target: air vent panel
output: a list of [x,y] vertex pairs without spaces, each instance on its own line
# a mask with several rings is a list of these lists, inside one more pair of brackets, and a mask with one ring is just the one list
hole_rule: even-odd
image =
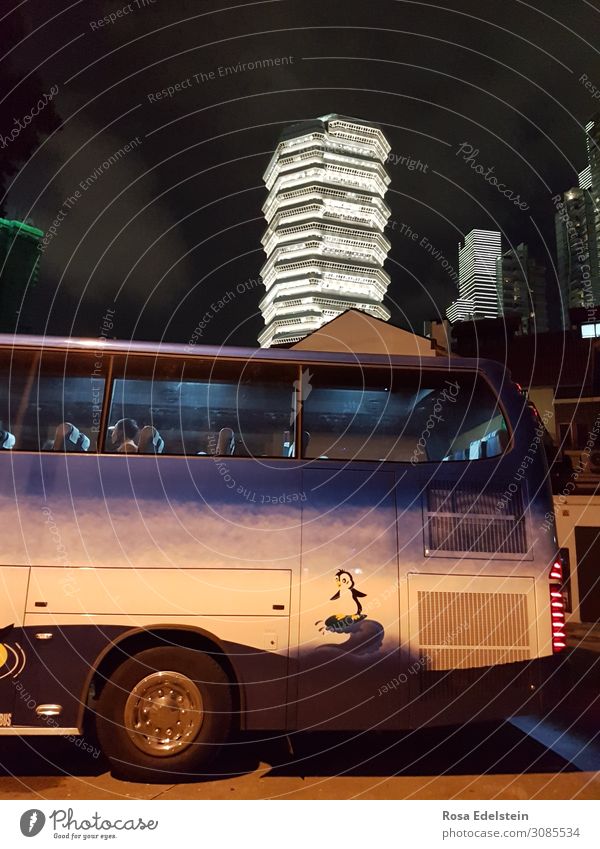
[[437,482],[428,489],[426,497],[425,524],[425,542],[427,554],[443,553],[452,554],[470,553],[512,556],[528,554],[525,516],[521,491],[517,490],[507,503],[504,497],[505,487],[484,490],[459,484]]

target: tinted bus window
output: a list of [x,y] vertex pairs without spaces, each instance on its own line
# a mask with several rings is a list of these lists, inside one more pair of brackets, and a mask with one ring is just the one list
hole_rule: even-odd
[[2,377],[0,381],[0,429],[14,437],[13,450],[84,452],[96,449],[105,382],[105,367],[103,359],[90,352],[66,353],[54,351],[35,352],[2,350],[0,354],[0,366]]
[[198,361],[184,361],[166,358],[116,358],[108,429],[104,450],[121,453],[148,453],[269,457],[293,456],[295,418],[293,414],[294,385],[298,372],[296,367],[273,364]]
[[498,456],[507,444],[506,424],[493,393],[485,381],[475,373],[346,368],[316,367],[312,372],[310,386],[305,387],[303,401],[303,453],[306,458],[408,462],[472,460]]

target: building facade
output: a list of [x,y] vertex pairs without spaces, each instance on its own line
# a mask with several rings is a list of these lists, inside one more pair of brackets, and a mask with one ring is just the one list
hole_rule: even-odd
[[459,298],[451,304],[446,313],[450,322],[481,318],[497,318],[500,312],[497,285],[497,260],[501,253],[501,233],[496,231],[473,229],[466,236],[464,245],[459,245]]
[[598,243],[596,238],[593,201],[590,191],[579,187],[573,187],[564,193],[562,201],[558,206],[555,221],[557,252],[557,270],[561,302],[562,327],[569,327],[569,309],[592,308],[600,302],[600,278],[598,260]]
[[587,164],[578,176],[578,186],[567,190],[558,204],[555,219],[557,250],[557,270],[561,301],[561,319],[563,327],[569,327],[569,309],[591,308],[600,305],[600,115],[595,115],[586,125]]
[[505,251],[497,261],[497,285],[500,307],[502,314],[510,312],[517,313],[521,321],[521,332],[527,333],[531,332],[539,333],[548,331],[547,297],[546,284],[546,268],[531,257],[527,244],[521,243],[516,248]]
[[595,234],[596,250],[597,255],[600,254],[600,114],[595,114],[586,126],[586,144],[588,160],[589,176],[589,185],[584,186],[580,186],[587,189],[591,198],[593,222],[593,229]]
[[0,218],[0,333],[26,332],[30,329],[22,326],[19,321],[22,301],[26,291],[37,282],[40,255],[39,244],[44,235],[42,231],[23,222]]
[[291,126],[284,131],[263,177],[269,194],[262,208],[268,225],[262,241],[267,259],[260,273],[266,292],[259,305],[266,325],[258,340],[262,347],[295,343],[348,309],[357,309],[387,321],[391,315],[382,302],[391,279],[382,267],[391,245],[382,233],[391,213],[383,199],[390,181],[384,167],[390,148],[382,130],[361,120],[333,114]]

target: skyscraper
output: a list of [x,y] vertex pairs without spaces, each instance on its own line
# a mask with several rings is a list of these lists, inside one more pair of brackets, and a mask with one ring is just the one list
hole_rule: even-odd
[[25,291],[37,281],[39,258],[39,244],[44,235],[42,231],[23,222],[0,218],[0,332],[7,333],[28,331],[19,322],[21,304]]
[[578,187],[572,187],[563,194],[561,203],[556,204],[555,224],[557,248],[557,273],[561,299],[560,310],[560,320],[563,327],[569,327],[569,308],[591,308],[600,305],[600,115],[595,115],[586,125],[587,166],[579,173]]
[[506,251],[497,261],[497,284],[501,313],[513,312],[519,315],[521,322],[521,330],[526,333],[531,332],[539,333],[548,331],[546,280],[546,268],[530,256],[528,246],[522,242],[516,248]]
[[593,202],[590,191],[574,187],[564,193],[562,202],[559,206],[555,218],[557,250],[557,270],[561,302],[561,322],[563,327],[569,327],[568,309],[573,308],[590,308],[600,303],[600,280],[598,260],[598,245],[595,227]]
[[496,231],[473,229],[467,235],[463,246],[459,245],[459,298],[451,304],[447,311],[447,317],[452,323],[472,318],[497,318],[500,310],[497,287],[497,260],[501,253],[501,233]]
[[360,309],[379,319],[388,320],[391,315],[382,302],[390,281],[382,267],[391,245],[382,233],[390,215],[384,196],[390,181],[384,167],[390,148],[380,128],[363,121],[334,114],[290,126],[284,131],[263,177],[269,193],[263,207],[268,226],[261,243],[268,257],[260,273],[267,292],[259,303],[266,324],[258,340],[262,347],[298,341],[349,308]]
[[586,145],[588,158],[589,178],[589,185],[580,186],[587,189],[591,198],[593,221],[593,227],[595,234],[596,256],[600,256],[600,114],[595,114],[586,126]]

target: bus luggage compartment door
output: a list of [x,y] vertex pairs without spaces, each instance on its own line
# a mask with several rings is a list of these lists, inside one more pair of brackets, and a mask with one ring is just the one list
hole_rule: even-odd
[[421,573],[408,575],[410,660],[407,672],[410,685],[412,727],[504,718],[521,709],[531,695],[528,662],[538,654],[536,623],[535,587],[533,578],[504,576],[484,576]]
[[326,468],[304,469],[303,487],[306,498],[303,507],[301,579],[301,602],[298,667],[297,720],[299,728],[317,730],[385,729],[397,727],[399,707],[406,695],[391,683],[399,674],[399,635],[398,570],[394,473],[379,470],[361,471],[340,468],[332,464]]

